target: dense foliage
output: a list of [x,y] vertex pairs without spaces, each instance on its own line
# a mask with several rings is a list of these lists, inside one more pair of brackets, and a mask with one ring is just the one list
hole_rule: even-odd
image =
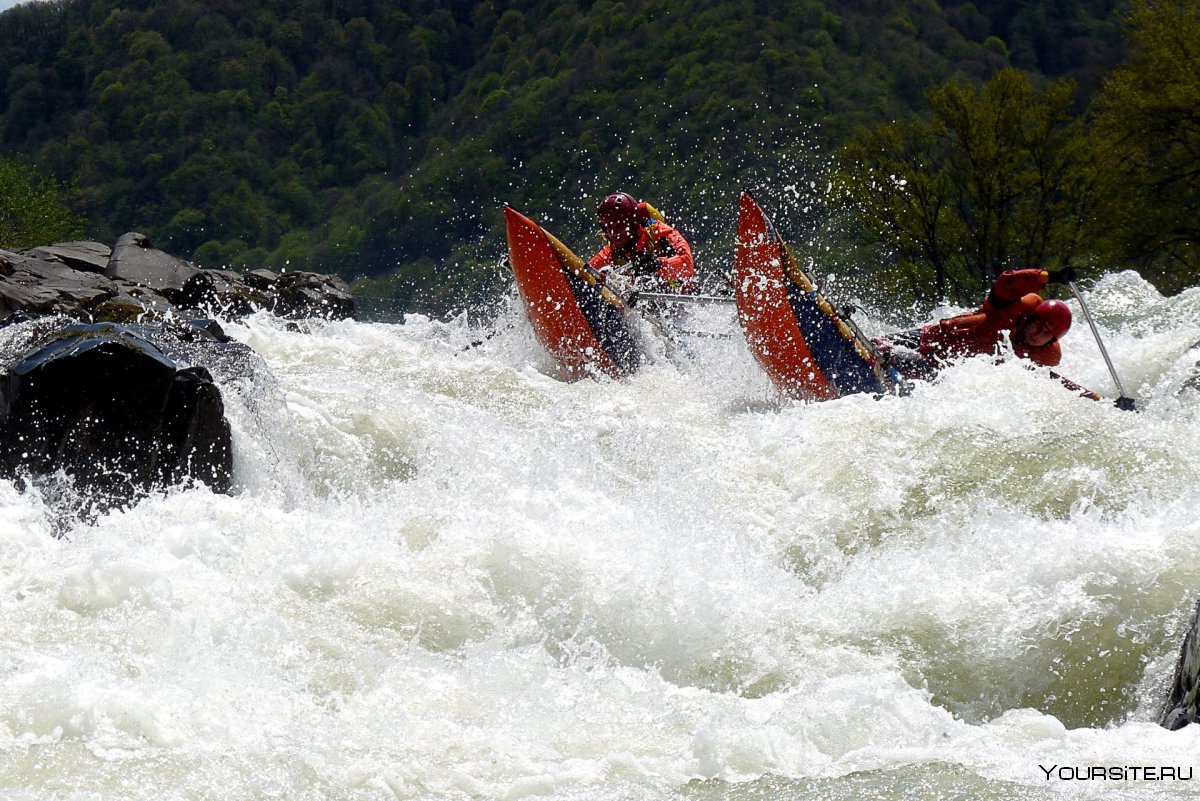
[[33,169],[12,159],[0,157],[0,248],[15,250],[72,239],[80,235],[83,230],[83,220],[68,207],[68,190],[49,178],[37,175]]
[[1200,275],[1200,3],[1195,0],[1174,1],[1144,0],[1135,4],[1129,27],[1133,54],[1129,63],[1115,72],[1105,84],[1098,99],[1099,113],[1095,128],[1097,145],[1103,157],[1105,194],[1100,235],[1106,251],[1119,263],[1133,263],[1164,289],[1174,291],[1196,283]]
[[[92,237],[110,239],[131,228],[206,265],[295,267],[377,278],[374,288],[405,300],[414,289],[427,289],[441,306],[496,274],[491,265],[503,248],[499,206],[506,200],[546,221],[582,251],[592,246],[590,211],[597,197],[618,186],[653,200],[695,240],[702,261],[716,266],[727,250],[734,195],[743,184],[780,194],[822,171],[829,148],[870,123],[910,116],[924,109],[924,89],[953,79],[978,84],[1006,66],[1077,79],[1085,96],[1123,56],[1115,0],[981,1],[728,0],[605,0],[457,2],[446,0],[274,0],[234,3],[227,0],[50,0],[0,14],[0,107],[3,147],[76,184]],[[795,224],[807,225],[803,210],[821,198],[797,201]]]
[[984,293],[1001,270],[1033,266],[1059,268],[1090,252],[1097,199],[1094,157],[1081,122],[1070,115],[1071,83],[1065,80],[1037,90],[1024,73],[1009,68],[996,74],[982,89],[951,83],[928,92],[931,116],[922,120],[880,124],[858,134],[842,148],[834,199],[893,249],[913,296],[972,299]]
[[1037,89],[1025,72],[1008,69],[998,72],[981,89],[953,82],[927,92],[928,115],[917,119],[876,124],[854,134],[841,148],[833,201],[854,215],[860,230],[890,250],[898,280],[917,297],[971,299],[1002,269],[1019,266],[1107,268],[1135,264],[1168,291],[1194,284],[1200,267],[1200,45],[1200,3],[1135,0],[1128,22],[1133,57],[1103,84],[1092,112],[1076,115],[1071,112],[1072,85],[1065,80]]

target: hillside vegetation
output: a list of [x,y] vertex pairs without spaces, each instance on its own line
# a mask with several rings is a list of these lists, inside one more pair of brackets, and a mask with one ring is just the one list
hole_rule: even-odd
[[1041,78],[1074,78],[1070,112],[1077,115],[1126,53],[1118,3],[1101,0],[1058,0],[1053,3],[811,0],[499,2],[292,0],[287,2],[56,0],[22,6],[0,15],[0,128],[5,152],[70,185],[90,237],[110,240],[127,229],[142,230],[159,245],[210,266],[310,269],[372,279],[362,285],[406,303],[415,293],[441,308],[460,302],[498,276],[493,263],[504,247],[499,208],[505,200],[543,220],[582,251],[595,244],[590,215],[598,197],[617,187],[651,199],[685,230],[716,269],[728,242],[734,194],[744,185],[797,199],[795,225],[817,227],[824,186],[806,187],[827,172],[835,148],[873,125],[927,114],[925,90],[952,81],[977,86],[1008,66]]

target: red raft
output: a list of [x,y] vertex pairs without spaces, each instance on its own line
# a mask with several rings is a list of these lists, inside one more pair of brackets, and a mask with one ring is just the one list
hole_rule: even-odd
[[507,206],[504,210],[511,265],[525,309],[537,339],[572,380],[602,374],[620,378],[633,372],[640,364],[640,353],[627,322],[629,308],[617,295],[602,286],[586,263],[535,222]]
[[791,397],[804,400],[827,400],[855,393],[899,393],[905,389],[902,379],[892,370],[886,369],[872,345],[852,324],[842,318],[817,289],[752,197],[744,191],[740,198],[738,230],[734,256],[735,292],[739,321],[752,354],[777,387]]

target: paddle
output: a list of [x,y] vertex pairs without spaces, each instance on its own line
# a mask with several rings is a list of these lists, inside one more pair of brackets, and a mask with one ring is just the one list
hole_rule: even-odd
[[1127,395],[1101,338],[1097,327],[1088,307],[1074,282],[1069,280],[1067,284],[1078,302],[1083,312],[1110,373],[1118,390],[1120,396],[1114,404],[1120,409],[1130,411],[1136,411],[1136,402],[1134,398]]
[[514,328],[515,324],[510,322],[499,328],[493,330],[484,336],[482,339],[474,340],[460,349],[459,353],[468,351],[474,348],[481,346],[486,342],[497,336]]
[[699,305],[734,304],[736,298],[725,296],[703,295],[685,295],[654,292],[639,292],[635,291],[629,295],[629,304],[633,305],[640,300],[647,300]]
[[[641,293],[635,289],[631,289],[627,292],[619,291],[610,285],[600,271],[581,259],[566,265],[582,278],[597,286],[605,299],[623,309],[631,312],[639,301],[646,293]],[[674,336],[668,331],[665,323],[645,309],[641,309],[638,316],[649,324],[659,336],[672,346],[677,344]]]

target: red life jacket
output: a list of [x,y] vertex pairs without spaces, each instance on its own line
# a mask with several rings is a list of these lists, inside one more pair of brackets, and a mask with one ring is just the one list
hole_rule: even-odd
[[640,253],[648,252],[656,258],[660,266],[654,275],[664,284],[663,288],[685,294],[689,294],[694,291],[696,273],[691,248],[685,238],[675,229],[663,221],[651,218],[639,224],[637,237],[632,247],[616,249],[608,242],[588,262],[595,269],[629,263]]
[[923,357],[942,361],[961,356],[994,353],[1005,331],[1009,332],[1014,351],[1017,355],[1044,366],[1057,366],[1061,360],[1061,350],[1057,339],[1038,347],[1031,345],[1022,338],[1025,324],[1042,299],[1037,293],[1047,282],[1047,274],[1040,269],[1004,271],[997,279],[988,297],[977,312],[960,315],[929,324],[921,329],[918,349]]

